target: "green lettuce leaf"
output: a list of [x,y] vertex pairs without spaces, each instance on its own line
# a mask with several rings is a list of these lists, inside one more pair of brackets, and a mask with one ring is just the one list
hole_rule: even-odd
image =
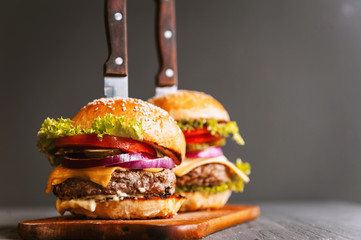
[[231,133],[233,136],[233,140],[240,145],[244,145],[245,143],[243,139],[239,133],[239,129],[237,123],[233,121],[226,123],[221,123],[216,120],[211,120],[202,119],[198,120],[181,120],[177,122],[182,131],[190,131],[197,128],[202,128],[206,127],[210,131],[212,135],[220,134],[221,136],[226,138],[230,136]]
[[45,154],[49,161],[52,166],[58,166],[61,162],[61,158],[55,155],[56,148],[55,145],[55,139],[57,138],[79,134],[83,131],[78,127],[73,127],[71,119],[66,119],[60,118],[56,120],[48,118],[44,120],[44,121],[37,135],[38,135],[39,139],[38,138],[37,146],[39,151]]
[[142,129],[141,122],[134,119],[126,119],[124,115],[119,117],[111,114],[107,114],[102,118],[97,118],[93,123],[90,129],[83,130],[89,134],[97,134],[98,138],[101,139],[103,135],[108,135],[124,137],[131,138],[139,141],[143,141],[143,136],[144,130]]
[[130,138],[140,141],[142,141],[144,131],[141,126],[141,121],[133,119],[127,119],[123,116],[118,117],[111,114],[107,114],[102,118],[96,118],[90,129],[82,129],[78,126],[74,126],[71,119],[58,118],[57,120],[49,118],[45,119],[38,133],[39,138],[37,144],[39,151],[44,153],[52,166],[56,166],[60,164],[61,158],[55,155],[56,149],[55,144],[57,138],[68,136],[83,134],[97,134],[98,138],[102,140],[103,135],[109,135]]
[[251,167],[249,163],[247,162],[243,162],[239,157],[236,161],[236,162],[235,166],[244,173],[248,176],[251,174]]
[[[232,175],[232,180],[215,186],[199,186],[195,185],[189,186],[176,186],[176,191],[179,192],[205,192],[209,194],[212,194],[225,191],[230,189],[236,192],[243,192],[244,188],[244,181],[236,175]],[[235,166],[242,171],[247,175],[250,175],[251,171],[251,167],[249,163],[245,162],[241,162],[243,161],[241,159],[237,159]]]

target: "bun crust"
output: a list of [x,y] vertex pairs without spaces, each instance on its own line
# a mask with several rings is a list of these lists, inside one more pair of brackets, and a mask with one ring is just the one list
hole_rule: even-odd
[[219,121],[226,122],[230,121],[229,115],[221,103],[219,102],[211,96],[202,92],[185,90],[179,90],[175,93],[166,95],[152,98],[147,101],[165,110],[177,121],[185,119],[197,120],[198,119],[215,119]]
[[130,119],[142,120],[142,127],[144,131],[143,136],[143,141],[154,146],[166,155],[173,158],[176,164],[180,164],[184,157],[185,153],[185,139],[180,129],[172,117],[164,110],[151,104],[138,99],[128,98],[119,98],[115,97],[113,98],[105,98],[94,100],[81,109],[77,115],[73,118],[74,124],[79,126],[83,129],[90,128],[95,119],[99,117],[102,117],[108,113],[110,113],[116,116],[125,116]]
[[185,201],[182,205],[179,211],[182,212],[201,210],[208,209],[218,209],[223,207],[226,203],[231,195],[232,191],[231,190],[227,190],[225,191],[212,194],[211,194],[203,192],[181,192],[181,195],[186,197]]
[[87,218],[114,219],[139,219],[162,218],[169,218],[175,215],[178,211],[185,199],[184,197],[171,196],[167,198],[143,199],[138,198],[137,200],[133,199],[126,199],[118,201],[112,201],[96,202],[96,206],[94,211],[79,207],[66,208],[62,207],[62,203],[67,201],[62,201],[58,199],[57,206],[59,212],[63,213],[66,211],[70,211],[73,215],[77,215],[86,216]]

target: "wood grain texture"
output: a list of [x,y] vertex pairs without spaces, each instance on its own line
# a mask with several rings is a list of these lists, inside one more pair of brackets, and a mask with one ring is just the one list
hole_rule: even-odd
[[[162,87],[178,85],[178,72],[177,61],[176,38],[176,22],[175,0],[157,0],[157,26],[156,31],[157,31],[158,55],[160,64],[160,68],[156,80],[156,87]],[[173,72],[173,76],[167,76],[166,72],[170,68]],[[167,31],[172,34],[167,37],[164,35]]]
[[297,240],[347,240],[361,240],[361,204],[330,201],[319,201],[317,202],[286,202],[256,203],[261,206],[262,212],[261,217],[254,221],[235,226],[213,234],[204,238],[204,240],[236,240],[240,239],[245,240],[265,240],[274,239]]
[[[127,19],[126,0],[105,0],[105,12],[106,30],[108,43],[109,55],[104,65],[104,76],[128,76],[128,63],[127,40]],[[115,59],[119,57],[122,58],[123,62],[122,64],[116,64]],[[121,20],[117,20],[115,16],[116,13],[121,14]]]
[[187,213],[182,213],[173,218],[169,219],[135,220],[97,220],[77,219],[71,216],[58,217],[27,221],[20,222],[18,226],[18,232],[23,239],[198,239],[217,231],[234,225],[243,222],[252,220],[258,217],[261,209],[257,206],[228,205],[222,209],[210,211],[203,211]]
[[[298,240],[309,239],[307,240],[319,239],[340,240],[349,239],[361,239],[361,203],[356,203],[331,201],[295,202],[281,202],[256,202],[251,204],[260,205],[262,212],[261,216],[256,220],[236,225],[213,233],[203,238],[203,240],[256,240],[283,239]],[[57,215],[55,208],[43,207],[25,207],[20,208],[0,208],[0,239],[10,239],[17,240],[21,238],[18,236],[16,224],[27,219],[35,219],[49,217]]]

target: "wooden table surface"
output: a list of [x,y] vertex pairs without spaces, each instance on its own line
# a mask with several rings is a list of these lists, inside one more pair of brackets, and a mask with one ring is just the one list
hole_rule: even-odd
[[[212,234],[204,238],[206,240],[213,240],[217,239],[222,240],[245,239],[255,240],[282,239],[290,240],[295,239],[361,239],[361,204],[357,203],[330,201],[320,201],[316,202],[272,202],[250,203],[259,205],[261,208],[261,215],[257,220],[237,225],[221,231]],[[0,239],[20,239],[17,233],[17,224],[19,221],[50,217],[58,215],[55,209],[51,208],[37,208],[0,208]]]

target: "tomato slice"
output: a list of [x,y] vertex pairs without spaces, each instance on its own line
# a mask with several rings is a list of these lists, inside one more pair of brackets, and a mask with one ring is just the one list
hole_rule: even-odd
[[195,136],[185,137],[186,141],[187,144],[192,143],[203,143],[217,140],[221,138],[219,135],[212,135],[211,133],[207,133],[205,134],[197,135]]
[[210,131],[205,127],[203,128],[196,128],[189,131],[187,130],[183,131],[183,133],[185,137],[189,137],[198,135],[207,134],[205,133],[210,133]]
[[78,135],[68,136],[56,139],[56,147],[90,147],[107,148],[111,148],[120,149],[126,152],[144,152],[155,156],[157,155],[155,149],[151,146],[147,144],[133,139],[121,137],[107,135],[103,135],[103,139],[101,140],[94,134],[84,134],[82,135]]

